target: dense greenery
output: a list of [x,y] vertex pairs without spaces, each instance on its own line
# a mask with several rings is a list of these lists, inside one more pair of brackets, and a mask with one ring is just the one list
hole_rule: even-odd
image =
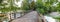
[[[22,5],[21,8],[18,8],[12,5],[14,4],[13,0],[9,0],[7,1],[11,4],[9,5],[11,6],[7,7],[4,6],[8,4],[6,3],[2,4],[2,1],[4,0],[0,0],[0,6],[3,6],[3,8],[0,8],[0,11],[4,13],[7,12],[14,11],[14,12],[19,9],[28,11],[29,10],[35,10],[41,14],[47,14],[51,12],[60,12],[60,2],[57,1],[59,0],[46,0],[48,1],[37,0],[36,2],[32,1],[33,2],[29,3],[29,0],[24,0],[22,1]],[[17,1],[18,3],[18,0]],[[59,17],[59,19],[60,19],[60,18]]]
[[[49,13],[51,11],[52,12],[52,11],[60,11],[59,7],[60,8],[60,2],[57,1],[57,0],[50,0],[50,1],[48,0],[46,2],[42,2],[42,0],[37,0],[36,2],[33,1],[31,3],[29,3],[29,0],[25,0],[23,1],[22,7],[21,6],[22,10],[30,10],[30,9],[36,8],[36,10],[40,11],[40,13],[46,13],[47,12]],[[13,3],[14,3],[13,0],[10,0],[8,2],[10,1],[10,7],[5,9],[5,7],[0,9],[2,12],[3,10],[5,11],[6,10],[7,11],[11,10],[13,8],[13,10],[16,10],[18,8],[13,6]],[[53,3],[59,3],[57,4],[57,7],[51,5],[53,5]],[[6,4],[0,4],[0,6],[5,6]],[[6,10],[6,9],[9,9],[9,10]],[[1,0],[0,2],[3,1]],[[17,0],[18,3],[18,0]],[[5,9],[5,10],[4,10]]]
[[0,0],[0,2],[1,4],[3,0]]
[[[45,1],[45,0],[44,1],[40,0],[38,0],[35,2],[33,1],[30,3],[29,4],[27,0],[23,0],[25,1],[23,4],[23,8],[22,6],[23,10],[33,10],[35,7],[35,10],[41,14],[47,14],[53,12],[60,12],[60,2],[57,0],[49,0]],[[60,18],[59,17],[59,19],[60,19]]]
[[[32,1],[30,4],[28,1],[29,0],[24,0],[23,3],[22,9],[25,10],[33,10],[34,9],[38,11],[43,14],[45,14],[55,11],[60,11],[58,8],[60,8],[59,6],[59,2],[56,0],[49,0],[51,1],[47,0],[46,2],[43,1],[42,3],[42,0],[37,0],[37,2]],[[57,7],[53,6],[54,3],[58,3]]]
[[[12,0],[7,1],[10,3],[10,6],[9,7],[5,7],[7,4],[8,3],[0,4],[0,6],[2,6],[4,7],[0,9],[1,12],[5,12],[14,11],[21,9],[20,8],[13,6],[14,1],[13,3]],[[9,1],[10,1],[11,2],[9,2]]]
[[[0,5],[0,12],[3,14],[7,13],[12,11],[15,12],[18,10],[19,10],[21,9],[15,6],[13,6],[13,2],[14,4],[13,0],[7,0],[8,2],[8,3],[4,3],[3,1],[5,0],[1,1],[0,2],[1,2]],[[7,20],[8,18],[6,18],[5,16],[3,20]],[[3,16],[1,19],[2,21]],[[5,6],[8,5],[8,7]],[[9,3],[10,3],[10,5],[8,4]]]
[[28,0],[24,0],[22,3],[21,11],[22,10],[29,10],[29,5]]
[[38,8],[37,9],[39,12],[44,14],[45,13],[49,13],[57,10],[54,9],[56,8],[52,6],[54,2],[53,0],[52,1],[50,0],[50,3],[49,1],[45,2],[42,2],[42,0],[40,1],[38,0],[37,2],[37,6]]

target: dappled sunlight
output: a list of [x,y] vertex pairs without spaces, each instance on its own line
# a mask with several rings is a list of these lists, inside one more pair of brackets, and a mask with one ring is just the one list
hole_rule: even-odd
[[19,0],[18,2],[15,0],[15,4],[19,7],[21,7],[21,5],[23,0]]
[[59,2],[56,3],[55,1],[52,6],[58,7],[57,6]]

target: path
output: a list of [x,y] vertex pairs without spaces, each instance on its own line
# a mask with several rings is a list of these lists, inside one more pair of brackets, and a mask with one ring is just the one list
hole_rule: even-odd
[[38,13],[35,11],[33,11],[20,18],[14,20],[11,22],[38,22]]

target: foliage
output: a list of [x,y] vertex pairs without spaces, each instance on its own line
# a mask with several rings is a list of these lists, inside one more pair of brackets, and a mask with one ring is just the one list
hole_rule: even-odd
[[26,1],[24,0],[22,5],[21,10],[29,10],[29,4],[27,0]]
[[[46,2],[42,2],[42,0],[37,0],[37,2],[31,1],[33,2],[29,3],[29,0],[23,0],[23,1],[22,5],[21,10],[33,10],[35,8],[37,9],[35,10],[42,14],[45,14],[55,11],[57,12],[58,10],[60,13],[60,2],[56,1],[58,0],[49,0],[51,1],[47,0]],[[10,1],[10,6],[8,8],[4,7],[0,9],[0,11],[4,12],[15,11],[19,9],[21,9],[14,6],[13,5],[13,0],[8,0],[9,3]],[[56,2],[57,3],[58,2],[57,7],[53,6],[52,5]],[[0,6],[5,6],[6,4],[0,4]],[[0,0],[0,3],[2,3],[3,0]],[[17,1],[18,1],[19,0],[17,0]],[[58,18],[57,17],[57,19],[58,19]]]
[[0,2],[1,4],[3,0],[0,0]]
[[60,20],[60,17],[58,16],[56,17],[52,17],[55,19]]
[[[60,7],[56,6],[58,7],[51,6],[54,5],[52,4],[56,2],[57,4],[57,0],[49,0],[51,1],[47,0],[46,2],[43,1],[42,3],[42,0],[37,0],[36,4],[36,6],[37,4],[36,9],[39,9],[36,11],[40,11],[40,13],[44,14],[45,13],[49,13],[54,11],[58,11],[56,10],[60,11],[59,9]],[[42,9],[42,10],[41,11],[41,9]]]
[[[4,7],[0,9],[1,12],[5,12],[14,11],[21,9],[14,6],[13,7],[13,3],[12,0],[8,0],[9,4],[10,3],[10,6],[9,7],[5,7],[5,5],[8,3],[4,4],[6,3],[2,4],[0,4],[0,6],[2,6]],[[10,2],[9,2],[9,1],[10,1]]]

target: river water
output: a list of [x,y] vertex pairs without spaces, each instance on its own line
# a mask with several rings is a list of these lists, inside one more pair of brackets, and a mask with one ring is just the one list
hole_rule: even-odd
[[53,18],[49,16],[44,16],[47,21],[48,22],[55,22],[57,21]]

